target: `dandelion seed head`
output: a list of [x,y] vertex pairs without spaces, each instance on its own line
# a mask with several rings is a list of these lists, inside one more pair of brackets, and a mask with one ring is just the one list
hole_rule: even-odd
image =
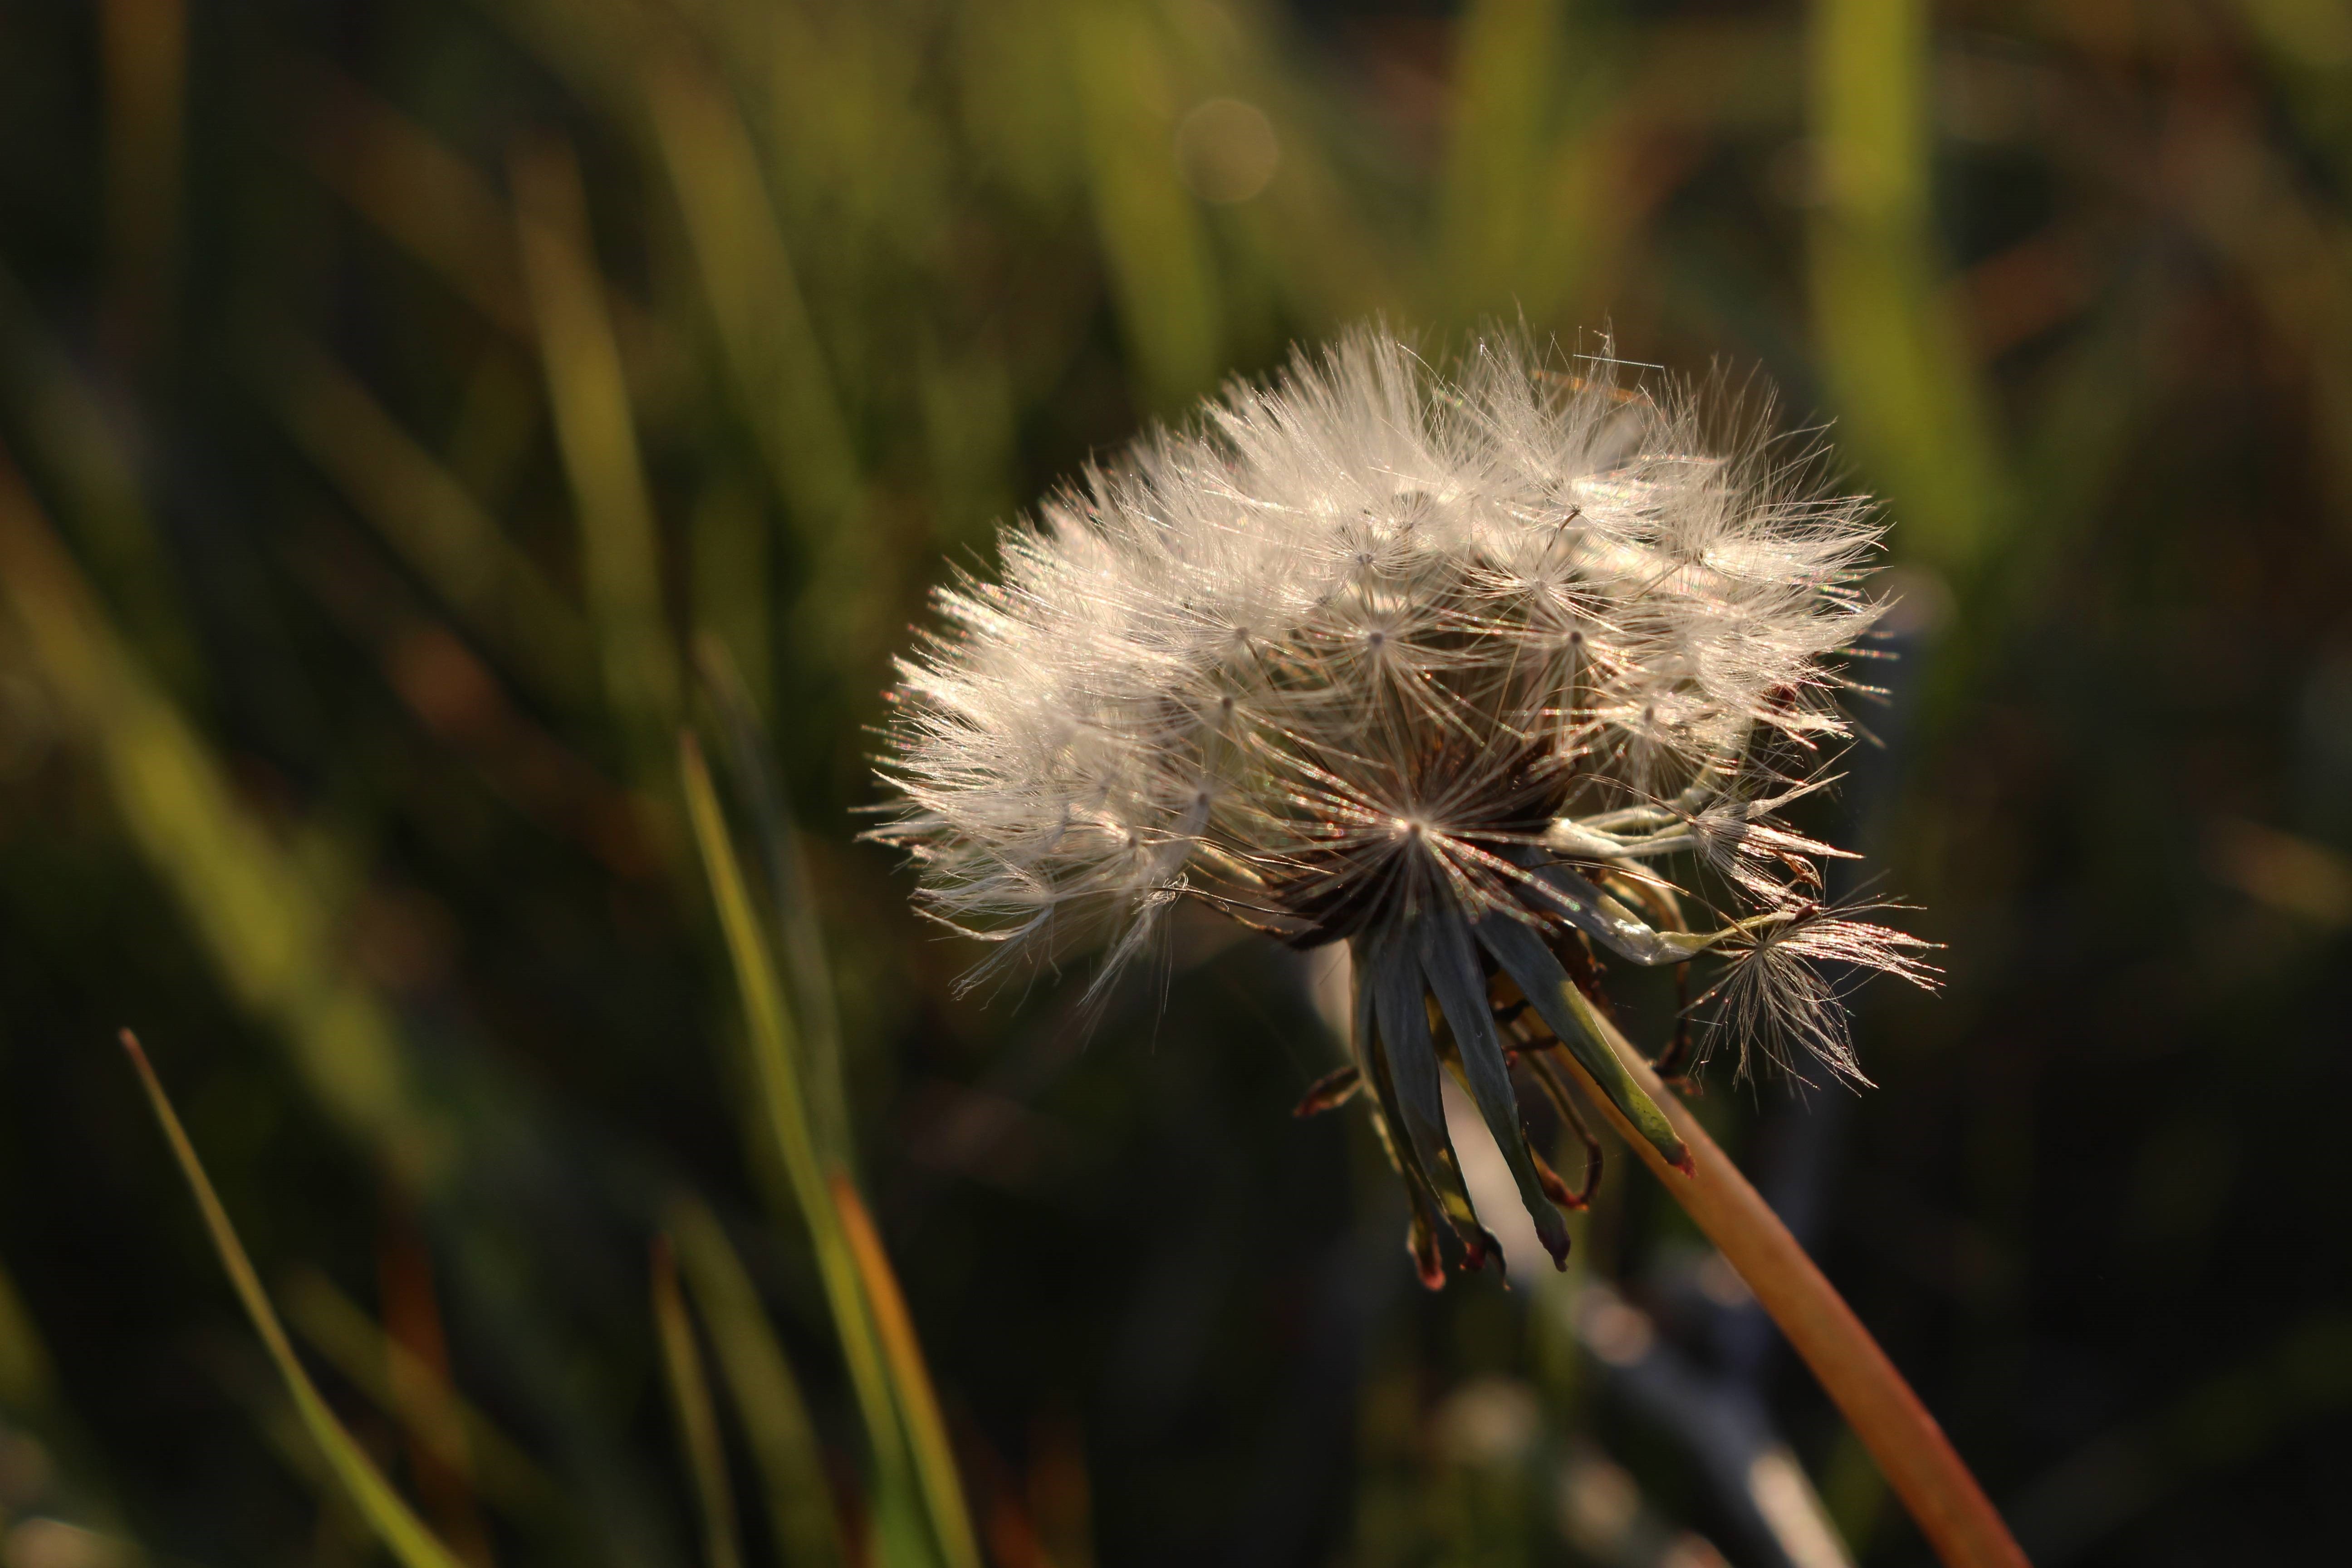
[[[1086,939],[1128,955],[1177,898],[1194,897],[1302,946],[1350,937],[1414,904],[1557,922],[1558,910],[1530,891],[1550,858],[1595,870],[1685,850],[1750,910],[1781,914],[1819,883],[1798,871],[1830,850],[1772,820],[1846,734],[1834,658],[1869,627],[1874,612],[1856,588],[1881,531],[1870,504],[1819,487],[1817,452],[1754,435],[1723,437],[1690,393],[1625,393],[1602,364],[1563,365],[1518,333],[1490,333],[1449,364],[1433,365],[1386,331],[1368,328],[1293,361],[1266,385],[1234,384],[1190,427],[1147,436],[1118,463],[1090,468],[1003,536],[997,574],[962,575],[938,594],[938,622],[901,664],[884,771],[894,815],[877,835],[913,851],[928,913],[998,943],[997,961]],[[1907,940],[1864,922],[1792,919],[1742,943],[1718,991],[1726,1010],[1849,1068],[1832,994],[1806,987],[1819,959],[1906,972]]]

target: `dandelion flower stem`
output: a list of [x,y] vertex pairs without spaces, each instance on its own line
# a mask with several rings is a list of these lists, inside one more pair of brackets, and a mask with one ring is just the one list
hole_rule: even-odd
[[1947,1568],[2025,1568],[2029,1561],[1941,1428],[1862,1322],[1760,1195],[1696,1119],[1613,1026],[1601,1019],[1600,1026],[1613,1050],[1665,1114],[1689,1151],[1694,1168],[1687,1175],[1677,1170],[1626,1120],[1570,1052],[1559,1051],[1553,1059],[1572,1073],[1622,1137],[1732,1265],[1840,1409]]

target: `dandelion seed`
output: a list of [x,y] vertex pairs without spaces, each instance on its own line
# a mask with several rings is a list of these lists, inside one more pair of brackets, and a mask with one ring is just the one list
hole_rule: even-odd
[[[1160,434],[1045,502],[1034,526],[1007,532],[998,578],[962,577],[939,595],[941,624],[902,665],[885,772],[895,816],[877,835],[914,853],[927,913],[1001,946],[982,968],[1084,939],[1106,942],[1108,978],[1179,898],[1196,899],[1300,947],[1346,940],[1355,955],[1358,1069],[1415,1205],[1414,1256],[1436,1276],[1436,1234],[1450,1228],[1474,1265],[1492,1248],[1464,1193],[1437,1094],[1441,1069],[1460,1077],[1495,1133],[1548,1247],[1564,1256],[1568,1237],[1547,1192],[1562,1189],[1529,1148],[1492,997],[1507,981],[1559,1031],[1597,953],[1637,963],[1722,963],[1706,994],[1747,1055],[1859,1077],[1824,963],[1927,979],[1915,939],[1812,902],[1830,847],[1782,826],[1777,813],[1825,781],[1824,752],[1847,737],[1832,658],[1868,630],[1874,613],[1855,588],[1881,532],[1868,502],[1817,489],[1811,458],[1754,437],[1712,450],[1693,399],[1623,393],[1606,378],[1559,376],[1527,341],[1497,335],[1443,371],[1371,329],[1295,361],[1270,387],[1232,386],[1192,431]],[[1691,930],[1684,900],[1706,909],[1713,929]]]

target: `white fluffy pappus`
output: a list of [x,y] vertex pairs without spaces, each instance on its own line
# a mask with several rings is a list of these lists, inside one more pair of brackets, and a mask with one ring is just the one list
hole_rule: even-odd
[[[1693,395],[1622,391],[1607,361],[1563,363],[1517,333],[1489,333],[1442,368],[1377,328],[1295,358],[1270,386],[1233,385],[1187,430],[1158,433],[1044,502],[1034,525],[1007,530],[995,578],[964,575],[937,596],[941,623],[902,664],[884,771],[894,816],[876,836],[912,851],[928,913],[1016,953],[1108,935],[1113,971],[1176,898],[1194,897],[1298,945],[1349,940],[1360,972],[1402,966],[1443,1001],[1454,929],[1496,932],[1496,920],[1637,963],[1717,961],[1730,967],[1708,990],[1769,1056],[1796,1041],[1837,1074],[1858,1077],[1832,984],[1805,979],[1809,957],[1924,977],[1914,940],[1817,902],[1824,846],[1780,825],[1778,810],[1823,781],[1824,753],[1847,739],[1832,662],[1874,619],[1857,584],[1882,531],[1870,504],[1820,487],[1821,451],[1748,433],[1719,443]],[[1707,868],[1676,887],[1664,874],[1674,864]],[[1711,911],[1694,930],[1682,901],[1694,897]]]
[[[1795,453],[1758,434],[1715,447],[1692,395],[1621,391],[1605,359],[1565,371],[1517,333],[1488,336],[1442,370],[1379,329],[1363,329],[1318,356],[1301,352],[1272,386],[1232,385],[1190,431],[1157,434],[1043,504],[1035,525],[1004,532],[999,577],[965,576],[938,595],[941,625],[902,666],[886,771],[897,814],[880,836],[916,853],[930,914],[1017,953],[1110,931],[1110,967],[1133,952],[1172,898],[1193,895],[1301,945],[1361,936],[1416,901],[1573,930],[1640,963],[1704,953],[1765,968],[1730,986],[1742,1030],[1805,1043],[1836,1072],[1853,1073],[1831,989],[1793,978],[1804,953],[1920,975],[1914,942],[1813,903],[1822,845],[1777,826],[1776,810],[1820,783],[1822,753],[1848,734],[1829,661],[1875,618],[1855,584],[1880,537],[1868,500],[1822,491],[1818,446]],[[1713,868],[1725,925],[1704,942],[1670,933],[1660,866],[1677,856]],[[1554,872],[1593,883],[1607,917],[1577,921]]]

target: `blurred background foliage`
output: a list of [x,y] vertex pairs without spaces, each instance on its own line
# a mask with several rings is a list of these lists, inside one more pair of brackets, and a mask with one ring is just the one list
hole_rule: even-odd
[[[1893,510],[1897,651],[1830,826],[1865,845],[1949,967],[1941,997],[1865,996],[1861,1095],[1712,1081],[1704,1106],[1937,1409],[2042,1564],[2315,1560],[2332,1552],[2352,1448],[2352,1259],[2343,1217],[2352,872],[2352,15],[2333,0],[1814,0],[1802,7],[1617,0],[101,0],[0,5],[0,1550],[8,1566],[362,1562],[372,1553],[239,1315],[112,1034],[137,1026],[335,1409],[467,1563],[717,1563],[708,1453],[730,1455],[746,1560],[810,1562],[875,1541],[874,1501],[818,1269],[760,1119],[745,1023],[677,785],[677,726],[713,728],[694,648],[730,655],[795,823],[768,845],[793,1022],[817,1074],[811,1122],[855,1160],[929,1356],[982,1545],[997,1564],[1907,1563],[1922,1552],[1856,1447],[1678,1216],[1621,1160],[1565,1283],[1412,1285],[1398,1194],[1360,1121],[1286,1114],[1338,1052],[1298,962],[1204,922],[1090,1020],[1063,974],[959,997],[971,951],[918,924],[891,857],[856,841],[889,659],[950,565],[989,559],[992,524],[1153,419],[1374,311],[1439,348],[1495,316],[1685,373],[1759,367]],[[824,1486],[775,1487],[773,1406],[665,1394],[697,1332],[674,1284],[649,1297],[648,1239],[672,1229],[724,1389],[803,1385]],[[776,1317],[788,1372],[729,1336],[755,1295]]]

